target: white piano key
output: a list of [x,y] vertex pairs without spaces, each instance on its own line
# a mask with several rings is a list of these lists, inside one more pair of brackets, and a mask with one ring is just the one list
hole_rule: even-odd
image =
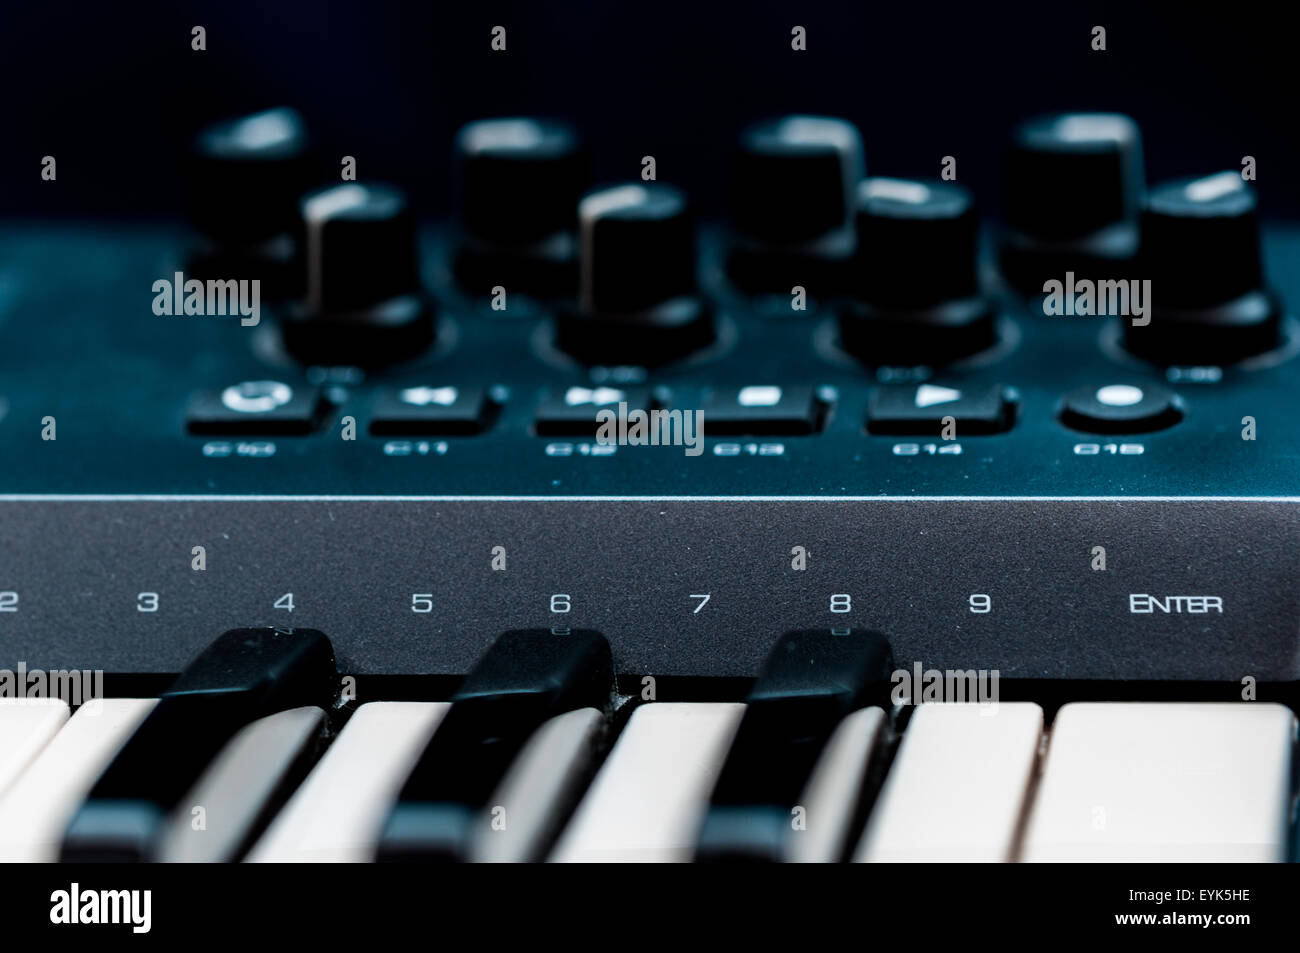
[[885,722],[885,713],[879,708],[871,707],[854,712],[843,719],[829,739],[805,787],[800,803],[805,809],[805,829],[792,831],[785,850],[787,862],[825,863],[838,861],[843,855],[860,798],[864,780],[879,733]]
[[853,859],[859,862],[1003,862],[1011,860],[1041,737],[1043,718],[1042,708],[1033,703],[967,704],[931,704],[921,704],[913,713]]
[[1029,821],[1022,857],[1028,861],[1216,862],[1279,861],[1285,859],[1290,773],[1296,719],[1285,706],[1255,702],[1251,703],[1143,703],[1073,704],[1062,707],[1052,726],[1048,753]]
[[64,830],[99,776],[158,700],[110,698],[92,700],[77,710],[0,801],[0,862],[56,862]]
[[69,706],[59,698],[2,698],[0,702],[0,794],[5,793],[69,718]]
[[286,780],[295,764],[318,742],[327,717],[322,709],[310,706],[287,710],[257,719],[238,732],[205,770],[172,817],[159,847],[158,859],[163,862],[224,862],[235,860],[277,788]]
[[250,853],[249,862],[367,862],[373,859],[377,838],[401,788],[450,704],[443,702],[373,702],[360,707]]
[[708,801],[745,708],[741,703],[650,703],[635,710],[558,843],[551,860],[562,862],[656,862],[689,861]]
[[560,815],[572,802],[591,762],[602,721],[602,713],[592,708],[583,708],[552,718],[539,728],[520,751],[490,801],[490,806],[469,852],[469,860],[481,862],[531,862],[539,859],[563,819]]

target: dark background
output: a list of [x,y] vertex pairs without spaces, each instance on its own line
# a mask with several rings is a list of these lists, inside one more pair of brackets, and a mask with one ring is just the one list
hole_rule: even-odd
[[[1242,154],[1256,155],[1263,208],[1272,214],[1298,214],[1295,29],[1284,5],[1164,3],[785,3],[757,0],[401,4],[384,0],[336,2],[151,2],[12,3],[0,18],[0,78],[4,105],[0,133],[0,215],[165,215],[182,207],[179,151],[194,128],[213,118],[283,103],[301,108],[335,170],[342,154],[356,155],[361,179],[391,179],[409,188],[428,215],[445,210],[451,198],[450,139],[465,120],[489,115],[538,114],[574,119],[593,143],[598,181],[636,176],[642,154],[656,155],[660,180],[685,185],[707,211],[718,211],[729,144],[740,124],[765,115],[796,110],[846,116],[864,131],[869,171],[934,177],[944,154],[957,156],[959,180],[975,189],[985,207],[996,207],[1001,148],[1009,126],[1030,113],[1059,109],[1119,109],[1143,123],[1150,179],[1239,167]],[[490,52],[490,29],[499,23],[508,29],[508,51]],[[1090,51],[1091,26],[1107,26],[1108,51]],[[790,28],[808,28],[808,52],[790,50]],[[57,157],[58,181],[40,181],[40,158]],[[207,27],[207,52],[190,50],[190,28]]]

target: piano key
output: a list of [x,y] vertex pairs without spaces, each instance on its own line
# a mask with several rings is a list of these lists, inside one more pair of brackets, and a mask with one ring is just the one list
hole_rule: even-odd
[[56,862],[65,829],[91,787],[118,750],[156,704],[156,699],[104,698],[82,704],[0,801],[0,862]]
[[[326,728],[326,713],[317,707],[301,707],[263,717],[241,729],[223,749],[175,811],[162,837],[157,858],[164,862],[226,862],[239,859],[255,832],[259,821],[273,806],[276,792],[301,777]],[[202,809],[203,824],[195,825],[194,810]]]
[[681,703],[659,702],[641,706],[633,713],[558,842],[550,860],[557,862],[681,862],[691,860],[698,828],[731,741],[744,713],[743,703]]
[[930,703],[920,705],[913,713],[853,859],[860,862],[1009,862],[1035,766],[1043,722],[1043,711],[1033,703],[1003,703],[995,705]]
[[401,788],[426,744],[451,705],[445,702],[372,702],[360,706],[248,855],[249,862],[368,862],[374,857],[379,834]]
[[2,698],[0,702],[0,795],[10,787],[69,718],[69,706],[63,700],[56,698]]
[[1300,863],[1300,797],[1294,801],[1290,822],[1291,828],[1291,838],[1289,858],[1289,863]]
[[184,798],[229,740],[248,723],[277,711],[304,706],[329,707],[337,690],[332,646],[323,634],[314,630],[236,629],[221,635],[182,673],[110,763],[72,819],[61,850],[64,861],[153,860],[173,812],[181,807]]
[[560,715],[547,722],[530,738],[490,800],[490,813],[481,818],[469,852],[469,859],[478,862],[534,862],[542,859],[580,791],[580,786],[588,775],[603,721],[603,713],[593,708],[582,708]]
[[1027,829],[1022,859],[1029,861],[1202,862],[1284,861],[1295,719],[1290,710],[1280,704],[1252,703],[1149,703],[1073,704],[1062,707],[1052,726],[1048,752]]
[[815,863],[837,862],[844,857],[874,749],[886,719],[884,711],[876,706],[857,710],[842,720],[831,736],[799,800],[805,811],[805,826],[787,839],[783,859],[788,862]]
[[893,660],[887,640],[876,632],[836,636],[827,631],[801,631],[784,634],[773,649],[747,701],[745,713],[713,793],[699,836],[696,860],[783,860],[792,835],[796,834],[794,809],[831,734],[846,715],[864,706],[874,692],[888,685]]
[[464,860],[475,826],[486,822],[481,814],[489,807],[488,800],[533,732],[552,717],[577,708],[606,708],[613,692],[612,659],[607,641],[595,631],[577,630],[560,636],[548,630],[515,630],[502,634],[480,660],[451,701],[452,706],[412,770],[380,837],[377,861]]

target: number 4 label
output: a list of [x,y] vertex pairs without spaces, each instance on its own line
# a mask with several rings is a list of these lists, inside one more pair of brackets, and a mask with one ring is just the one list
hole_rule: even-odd
[[273,603],[273,608],[285,610],[291,612],[295,609],[293,592],[289,592],[284,594]]

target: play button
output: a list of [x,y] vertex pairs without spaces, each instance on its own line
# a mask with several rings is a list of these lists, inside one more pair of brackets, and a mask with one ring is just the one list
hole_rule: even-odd
[[945,418],[952,418],[958,437],[992,434],[1010,429],[1014,418],[1014,407],[1006,398],[1002,386],[990,385],[959,389],[929,384],[916,386],[884,385],[875,390],[868,407],[867,428],[871,434],[905,435],[943,435]]
[[922,408],[961,400],[961,391],[950,388],[928,384],[923,384],[917,387],[915,395],[915,407]]

